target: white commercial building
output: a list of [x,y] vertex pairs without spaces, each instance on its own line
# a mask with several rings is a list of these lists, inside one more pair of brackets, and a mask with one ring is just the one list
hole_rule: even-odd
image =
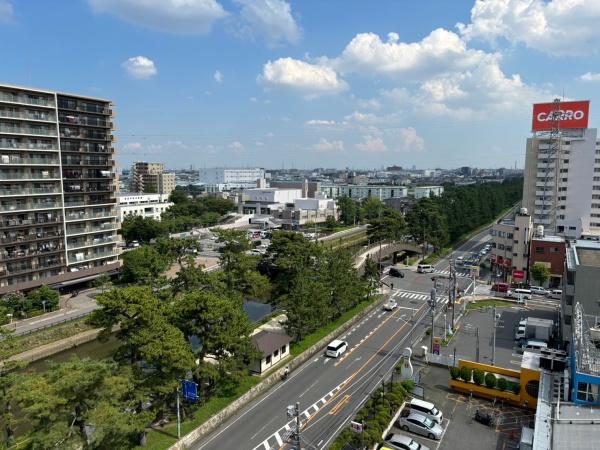
[[145,218],[151,218],[160,221],[162,213],[164,213],[173,203],[168,201],[168,195],[160,194],[128,193],[126,194],[120,194],[118,197],[118,209],[121,222],[128,216],[133,215],[141,216]]
[[414,188],[414,198],[417,199],[426,198],[436,196],[440,196],[443,194],[444,190],[443,186],[418,186]]
[[263,180],[265,177],[265,170],[262,168],[205,168],[199,170],[199,181],[207,185],[207,192],[219,192],[224,190],[239,189],[244,189],[256,187],[258,180]]
[[334,199],[342,197],[348,197],[355,200],[360,200],[365,198],[374,197],[382,201],[391,198],[400,198],[407,197],[407,188],[403,186],[391,185],[355,185],[351,184],[345,185],[335,185],[325,185],[321,186],[321,192],[328,197]]

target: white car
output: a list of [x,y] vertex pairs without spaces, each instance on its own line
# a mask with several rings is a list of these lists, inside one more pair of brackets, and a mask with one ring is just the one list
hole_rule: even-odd
[[348,345],[346,341],[338,340],[333,340],[327,347],[325,354],[329,357],[336,358],[342,355],[347,349]]
[[515,334],[515,341],[519,341],[520,340],[525,339],[526,335],[526,326],[523,325],[523,326],[520,325],[517,330]]
[[399,434],[395,434],[391,433],[386,436],[385,441],[382,448],[387,448],[395,450],[430,450],[429,448],[415,441],[410,437],[405,435]]
[[387,311],[391,311],[395,309],[398,306],[396,300],[392,299],[390,299],[383,305],[383,309]]
[[528,289],[534,294],[546,296],[549,292],[549,291],[542,287],[538,286],[532,286]]
[[440,425],[420,414],[414,413],[410,413],[407,417],[402,417],[397,421],[397,425],[404,431],[408,431],[428,437],[430,439],[440,439],[443,433],[443,429]]

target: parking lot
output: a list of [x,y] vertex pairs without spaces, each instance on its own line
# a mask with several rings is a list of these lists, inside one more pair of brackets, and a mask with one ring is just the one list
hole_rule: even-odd
[[[444,415],[443,425],[444,431],[440,440],[432,440],[409,432],[403,431],[394,426],[390,432],[408,435],[419,443],[433,450],[447,450],[462,449],[469,450],[518,448],[522,426],[533,426],[534,412],[481,399],[474,398],[451,391],[448,386],[448,369],[439,367],[425,366],[419,368],[421,372],[421,384],[424,388],[425,400],[433,403],[441,410]],[[492,414],[494,418],[494,424],[488,427],[474,420],[475,410]]]

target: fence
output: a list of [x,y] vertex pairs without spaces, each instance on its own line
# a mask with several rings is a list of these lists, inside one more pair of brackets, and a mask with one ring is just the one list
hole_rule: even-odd
[[[31,334],[47,328],[53,327],[57,325],[72,321],[87,316],[93,312],[91,311],[84,311],[70,315],[66,315],[58,321],[49,321],[49,323],[40,326],[33,329],[20,331],[16,330],[13,334],[13,336],[23,336]],[[8,329],[12,328],[8,325],[4,326]],[[16,327],[17,323],[14,323]]]

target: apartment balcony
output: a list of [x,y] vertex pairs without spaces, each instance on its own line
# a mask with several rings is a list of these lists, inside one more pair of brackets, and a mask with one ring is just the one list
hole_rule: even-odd
[[551,208],[554,202],[554,199],[550,197],[545,200],[536,199],[534,203],[536,205],[534,206],[539,206],[541,207],[546,206],[546,209]]
[[116,243],[118,240],[117,235],[103,238],[88,239],[80,241],[74,242],[67,242],[67,250],[72,250],[92,247]]
[[61,144],[61,150],[64,152],[89,153],[113,153],[114,149],[110,146],[105,144],[95,143],[88,143],[86,142],[82,143],[78,142],[62,141]]
[[58,105],[58,109],[63,110],[67,110],[90,113],[108,115],[110,114],[110,109],[100,105],[92,104],[80,103],[74,100],[70,100],[64,99],[59,98]]
[[41,188],[34,188],[12,189],[0,189],[0,196],[14,196],[37,195],[60,195],[61,193],[59,186],[53,189]]
[[59,115],[59,122],[64,124],[77,125],[89,126],[105,128],[111,128],[111,122],[103,118],[91,117],[86,117],[74,116],[66,115],[68,116]]
[[61,243],[62,241],[63,234],[62,230],[57,230],[48,232],[28,233],[13,233],[11,236],[11,232],[5,234],[4,236],[0,237],[0,245],[17,245],[31,242],[49,240],[61,239]]
[[36,249],[16,250],[8,252],[9,251],[0,251],[0,258],[2,261],[17,260],[30,258],[40,256],[55,254],[60,252],[64,252],[64,246],[59,244],[56,248],[40,249]]
[[64,190],[65,193],[83,194],[86,193],[97,193],[112,192],[114,191],[114,187],[110,185],[102,186],[81,186],[65,183]]
[[65,158],[61,161],[63,166],[101,166],[108,167],[112,165],[112,161],[108,159],[86,159],[88,158],[80,159]]
[[56,123],[56,115],[45,112],[14,111],[4,110],[0,110],[0,117],[1,117],[19,120],[24,120],[45,122]]
[[50,142],[44,143],[20,142],[9,140],[0,139],[0,149],[5,150],[24,150],[47,151],[52,151],[57,152],[58,148],[55,144]]
[[46,97],[32,96],[20,94],[12,94],[4,92],[0,92],[0,102],[9,103],[15,103],[28,105],[32,105],[44,107],[49,107],[54,108],[55,105],[53,97]]
[[35,135],[44,136],[48,136],[57,137],[56,129],[37,127],[25,127],[9,126],[0,124],[0,133],[13,134]]
[[73,139],[84,139],[101,140],[105,141],[110,140],[110,135],[106,133],[100,133],[92,132],[93,130],[82,129],[78,130],[68,130],[61,127],[60,134],[60,138]]
[[92,226],[72,228],[71,229],[67,228],[67,236],[72,236],[76,235],[96,233],[117,230],[119,224],[110,222],[110,223],[105,225],[97,226]]
[[68,170],[63,172],[63,178],[66,180],[109,180],[114,178],[114,173],[110,171],[85,172],[81,173],[75,172],[77,171]]
[[87,213],[83,212],[81,213],[67,213],[65,217],[66,221],[69,222],[81,221],[88,220],[104,218],[113,218],[118,216],[116,212],[92,213]]
[[49,269],[61,267],[63,265],[62,258],[61,260],[51,261],[53,262],[42,263],[27,265],[20,265],[13,267],[8,266],[5,268],[0,267],[0,277],[2,278],[19,275],[31,272],[37,271],[41,271]]
[[46,202],[44,203],[35,203],[13,204],[4,204],[0,205],[0,213],[11,212],[22,212],[42,210],[57,209],[61,208],[62,206],[60,202]]
[[58,158],[24,158],[16,156],[10,155],[0,155],[0,165],[7,166],[33,165],[48,166],[57,166],[61,163]]
[[88,200],[84,200],[82,199],[65,201],[65,207],[78,207],[89,206],[112,205],[116,203],[116,198],[106,198],[108,199]]
[[58,173],[51,174],[35,173],[0,173],[0,180],[15,181],[60,181],[60,177]]
[[554,178],[550,178],[547,183],[544,181],[536,181],[536,182],[535,186],[539,188],[553,188],[554,184]]
[[94,260],[118,256],[121,252],[117,250],[110,250],[112,251],[98,252],[94,252],[86,254],[81,253],[74,255],[69,255],[68,260],[68,264],[77,264]]
[[39,219],[32,218],[22,219],[5,219],[0,222],[0,226],[3,228],[28,228],[32,226],[40,227],[43,226],[53,226],[62,223],[61,217],[56,216],[58,217]]

